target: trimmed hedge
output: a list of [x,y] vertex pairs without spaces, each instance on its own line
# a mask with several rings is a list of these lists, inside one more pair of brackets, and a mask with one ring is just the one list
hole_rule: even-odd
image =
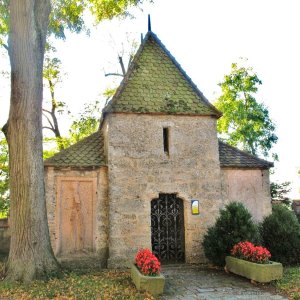
[[232,202],[225,207],[224,209],[220,210],[220,216],[218,217],[214,226],[209,228],[205,236],[202,244],[204,248],[205,255],[214,265],[221,266],[225,266],[225,257],[230,254],[230,251],[234,245],[242,241],[248,241],[256,244],[260,244],[260,238],[258,226],[253,221],[251,215],[242,203]]

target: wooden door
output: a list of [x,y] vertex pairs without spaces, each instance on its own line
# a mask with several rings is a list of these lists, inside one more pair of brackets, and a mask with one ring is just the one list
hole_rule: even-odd
[[59,178],[58,183],[57,214],[57,233],[58,239],[56,253],[62,255],[84,253],[93,251],[94,247],[94,222],[95,224],[94,215],[94,206],[96,191],[96,178]]

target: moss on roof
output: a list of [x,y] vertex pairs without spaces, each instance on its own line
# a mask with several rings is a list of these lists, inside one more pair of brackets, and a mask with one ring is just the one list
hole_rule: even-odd
[[104,148],[103,141],[103,137],[102,132],[98,131],[85,138],[73,145],[57,153],[53,156],[44,161],[44,166],[67,167],[96,167],[100,166],[105,165]]
[[203,95],[170,53],[152,31],[148,32],[129,69],[125,77],[113,98],[104,109],[104,112],[151,113],[211,115],[218,117],[222,115]]

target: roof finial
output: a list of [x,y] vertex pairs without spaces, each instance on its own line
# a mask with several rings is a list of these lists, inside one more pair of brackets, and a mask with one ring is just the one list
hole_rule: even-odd
[[151,32],[151,18],[149,13],[148,16],[148,32]]

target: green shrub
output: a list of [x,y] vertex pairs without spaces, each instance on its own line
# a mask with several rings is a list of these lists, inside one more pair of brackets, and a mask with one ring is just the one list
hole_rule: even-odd
[[230,254],[230,251],[236,243],[243,241],[249,241],[257,245],[260,241],[260,237],[258,227],[253,221],[251,215],[248,210],[240,203],[234,202],[227,205],[224,209],[220,210],[220,216],[218,217],[214,226],[209,228],[204,238],[203,243],[204,251],[207,258],[214,264],[218,266],[222,266],[225,265],[225,257]]
[[272,210],[272,214],[266,217],[262,223],[260,228],[261,234],[264,244],[272,254],[271,260],[277,261],[287,265],[300,263],[300,225],[294,213],[287,208],[282,205],[274,205]]

